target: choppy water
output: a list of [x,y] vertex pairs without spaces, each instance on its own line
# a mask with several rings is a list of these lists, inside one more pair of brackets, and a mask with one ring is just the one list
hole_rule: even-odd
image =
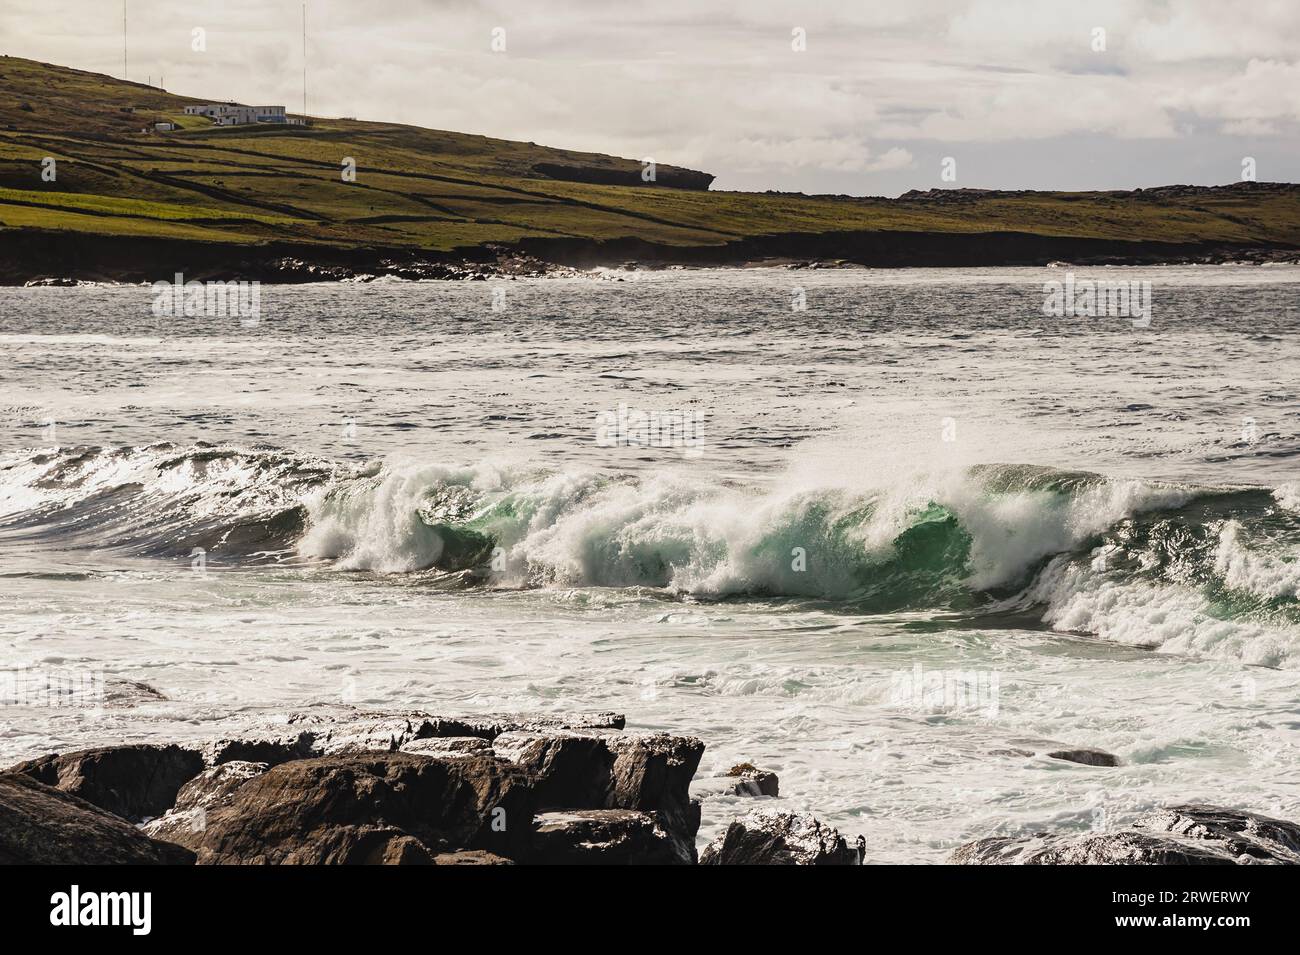
[[[705,773],[745,760],[780,773],[784,799],[868,839],[872,862],[941,861],[956,842],[993,832],[1112,825],[1155,803],[1196,798],[1300,819],[1300,268],[1075,269],[1077,276],[1151,281],[1152,322],[1043,316],[1044,287],[1061,269],[613,273],[587,278],[449,284],[391,282],[262,288],[260,320],[155,317],[149,288],[0,289],[0,665],[29,675],[104,672],[109,696],[104,708],[0,705],[0,759],[118,740],[198,737],[308,705],[409,706],[445,711],[620,709],[634,727],[690,732],[706,739]],[[619,407],[698,420],[685,448],[604,441]],[[1116,769],[1015,754],[1046,741],[1101,747],[1122,757]],[[706,799],[704,837],[747,803]]]

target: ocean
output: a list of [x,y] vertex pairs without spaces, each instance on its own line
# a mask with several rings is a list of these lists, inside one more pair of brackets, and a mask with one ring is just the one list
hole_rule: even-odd
[[[420,709],[441,713],[620,711],[631,728],[696,735],[707,743],[701,778],[746,761],[780,775],[781,801],[867,840],[868,863],[941,863],[958,843],[991,834],[1108,829],[1155,805],[1198,800],[1300,819],[1300,266],[1139,268],[602,270],[568,277],[443,283],[392,280],[260,287],[256,312],[184,315],[146,286],[0,289],[0,763],[109,742],[200,740],[306,709]],[[1068,283],[1124,281],[1148,295],[1145,317],[1044,307]],[[704,800],[701,845],[752,802],[711,794]],[[1070,747],[1094,747],[1118,756],[1118,766],[1085,766],[1046,755]]]

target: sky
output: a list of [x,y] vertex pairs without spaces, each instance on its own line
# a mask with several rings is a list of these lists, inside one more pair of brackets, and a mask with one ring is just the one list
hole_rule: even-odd
[[[423,125],[687,166],[716,174],[714,188],[878,195],[933,188],[1123,189],[1173,183],[1222,184],[1240,180],[1248,157],[1260,181],[1300,181],[1300,0],[831,0],[788,2],[769,0],[308,0],[306,58],[309,113]],[[303,108],[302,0],[127,0],[127,77],[188,96]],[[0,52],[123,76],[122,0],[0,0]]]

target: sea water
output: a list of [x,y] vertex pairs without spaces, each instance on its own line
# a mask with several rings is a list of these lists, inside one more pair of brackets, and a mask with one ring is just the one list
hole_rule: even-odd
[[[693,734],[706,741],[702,779],[743,760],[780,774],[782,806],[806,809],[868,844],[868,862],[941,862],[960,842],[993,833],[1105,830],[1156,804],[1200,800],[1300,819],[1300,267],[1072,268],[1072,280],[1149,282],[1149,321],[1044,311],[1062,269],[601,271],[575,277],[455,283],[389,281],[261,287],[258,315],[159,314],[150,286],[0,289],[0,761],[119,741],[199,740],[303,710],[418,708],[440,713],[622,711],[633,729]],[[1082,766],[1045,755],[1058,746],[1098,747],[1119,757],[1118,767]],[[706,797],[702,842],[753,800]]]

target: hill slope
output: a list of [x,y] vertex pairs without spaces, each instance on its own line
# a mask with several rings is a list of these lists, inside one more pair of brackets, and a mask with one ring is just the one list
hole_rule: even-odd
[[[240,266],[266,272],[272,258],[287,255],[344,267],[373,268],[385,261],[486,260],[512,249],[558,261],[596,262],[638,257],[663,261],[722,262],[769,256],[831,257],[876,264],[975,264],[1072,258],[1146,260],[1255,256],[1300,248],[1300,186],[1246,183],[1210,189],[1182,187],[1131,193],[1049,193],[954,190],[912,193],[895,200],[707,191],[711,175],[660,164],[653,184],[641,181],[642,164],[632,160],[395,124],[314,118],[311,126],[214,127],[206,118],[183,115],[186,104],[205,102],[96,74],[5,56],[0,61],[0,247],[12,254],[0,280],[13,281],[57,269],[90,277],[143,278],[171,266],[219,272]],[[40,178],[45,156],[58,162],[55,182]],[[355,159],[356,181],[343,181],[342,163]],[[155,121],[177,122],[182,130],[151,132]]]

